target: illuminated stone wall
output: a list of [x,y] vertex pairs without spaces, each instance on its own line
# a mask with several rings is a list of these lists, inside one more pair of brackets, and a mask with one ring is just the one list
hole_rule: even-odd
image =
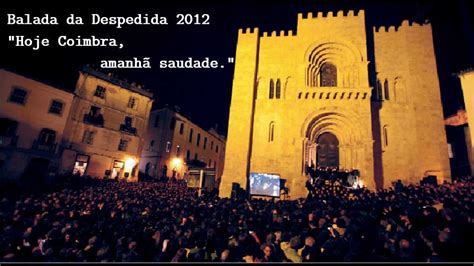
[[[148,120],[152,104],[151,93],[134,89],[130,89],[130,85],[120,85],[119,81],[96,72],[81,71],[77,82],[73,106],[66,130],[65,148],[62,159],[62,171],[70,171],[74,166],[77,154],[89,156],[89,160],[85,174],[101,178],[105,176],[106,170],[113,170],[115,160],[123,164],[123,168],[119,170],[118,178],[125,178],[127,172],[129,181],[135,181],[138,177],[138,167]],[[99,107],[104,120],[103,126],[88,122],[84,119],[90,112],[92,106]],[[131,117],[134,131],[121,128],[124,123],[126,116]],[[98,85],[106,89],[104,98],[94,96]],[[93,132],[94,136],[91,144],[85,143],[84,136],[86,131]],[[128,142],[125,151],[120,151],[118,147],[121,139]],[[130,97],[134,97],[136,101],[134,107],[129,107]]]
[[[339,168],[344,169],[359,169],[364,184],[371,189],[389,185],[397,179],[416,183],[427,173],[433,173],[443,178],[449,177],[449,165],[447,147],[430,26],[402,26],[410,29],[386,32],[376,31],[371,34],[375,48],[375,67],[378,79],[388,80],[388,90],[396,90],[390,100],[377,99],[369,82],[368,37],[366,30],[364,11],[340,13],[298,15],[297,32],[285,31],[259,34],[258,29],[239,30],[229,123],[224,173],[220,189],[221,196],[230,196],[233,181],[246,188],[248,172],[264,172],[280,174],[287,182],[292,198],[306,196],[304,168],[317,157],[315,142],[322,133],[331,133],[337,137],[339,144]],[[320,69],[326,63],[334,65],[337,70],[336,86],[321,86]],[[382,143],[384,125],[389,137]],[[277,82],[280,91],[277,97]],[[269,92],[273,86],[274,93]]]
[[[383,178],[384,187],[390,186],[392,181],[399,179],[406,182],[418,182],[423,175],[436,175],[439,182],[450,178],[450,172],[447,143],[440,93],[432,36],[431,25],[421,25],[405,21],[397,28],[393,27],[374,29],[375,62],[377,77],[382,87],[383,100],[379,114],[381,129],[380,134],[382,142]],[[384,142],[384,126],[388,137],[388,146]],[[388,100],[385,95],[386,90],[384,85],[388,84]]]

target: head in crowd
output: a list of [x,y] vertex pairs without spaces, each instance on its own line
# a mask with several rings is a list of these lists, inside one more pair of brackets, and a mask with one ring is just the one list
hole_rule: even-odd
[[371,191],[364,189],[353,189],[331,182],[313,187],[312,196],[305,200],[283,200],[271,201],[260,199],[218,198],[215,193],[205,192],[200,196],[183,181],[163,182],[142,182],[132,183],[95,179],[84,181],[77,187],[69,187],[42,194],[25,194],[0,198],[0,261],[10,262],[21,261],[54,262],[60,261],[83,262],[140,262],[144,261],[161,262],[200,262],[204,261],[227,262],[299,262],[352,261],[412,261],[416,262],[451,261],[474,261],[473,253],[469,249],[473,240],[474,218],[472,195],[472,177],[464,177],[453,183],[413,185]]

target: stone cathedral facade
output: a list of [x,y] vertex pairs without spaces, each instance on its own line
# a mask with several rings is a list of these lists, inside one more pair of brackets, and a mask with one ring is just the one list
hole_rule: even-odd
[[364,185],[372,189],[387,187],[400,178],[405,183],[417,183],[426,175],[436,175],[439,181],[450,177],[448,151],[431,26],[426,23],[422,25],[403,21],[400,25],[387,27],[374,27],[366,24],[364,10],[332,13],[298,14],[297,31],[259,32],[259,28],[239,30],[233,83],[224,171],[220,187],[220,196],[227,197],[231,195],[232,183],[238,183],[246,189],[249,172],[276,173],[286,180],[292,198],[306,196],[305,165],[336,166],[342,169],[358,169]]

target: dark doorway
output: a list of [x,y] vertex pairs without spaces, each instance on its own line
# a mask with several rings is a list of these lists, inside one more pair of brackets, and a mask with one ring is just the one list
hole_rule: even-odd
[[145,169],[145,173],[146,175],[150,175],[151,163],[149,162],[147,162]]
[[317,166],[324,167],[339,167],[339,149],[338,147],[339,143],[337,138],[334,134],[330,133],[322,133],[317,139]]

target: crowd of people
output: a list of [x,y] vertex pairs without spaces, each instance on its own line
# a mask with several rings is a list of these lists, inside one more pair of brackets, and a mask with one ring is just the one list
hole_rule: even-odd
[[305,172],[308,177],[308,182],[310,182],[305,185],[310,192],[314,187],[319,187],[323,186],[327,183],[339,183],[344,186],[349,187],[358,188],[362,186],[359,182],[360,172],[356,169],[340,169],[337,167],[317,167],[311,164],[311,166],[306,166]]
[[415,185],[404,185],[396,191],[392,188],[374,191],[364,189],[352,190],[344,186],[325,185],[316,188],[316,193],[307,199],[271,201],[260,199],[220,198],[214,193],[202,193],[199,197],[196,189],[188,188],[183,181],[130,183],[117,181],[92,179],[80,184],[80,188],[70,187],[47,193],[32,195],[9,196],[0,199],[0,261],[10,261],[131,262],[135,261],[168,262],[266,262],[397,261],[431,262],[444,261],[474,261],[474,255],[469,248],[473,239],[474,212],[472,199],[473,181],[470,176],[452,183]]

